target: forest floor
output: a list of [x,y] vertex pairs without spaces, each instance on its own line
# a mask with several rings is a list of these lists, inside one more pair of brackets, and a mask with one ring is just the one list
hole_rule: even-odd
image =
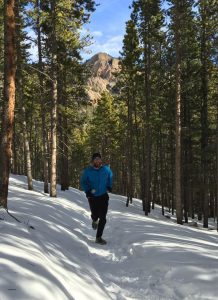
[[95,244],[95,232],[91,227],[91,222],[88,204],[84,193],[71,187],[69,191],[61,192],[58,185],[58,197],[54,199],[43,193],[43,183],[34,181],[34,191],[27,191],[26,177],[12,175],[10,179],[9,210],[22,223],[19,223],[1,208],[0,213],[0,300],[72,300],[102,300],[106,299],[123,300],[176,300],[183,299],[187,300],[218,299],[218,236],[213,221],[210,222],[210,230],[204,230],[201,225],[197,227],[185,225],[177,225],[174,217],[167,218],[161,215],[161,208],[157,206],[147,218],[143,214],[140,201],[135,199],[132,205],[126,209],[125,202],[125,197],[111,194],[107,222],[103,238],[107,240],[108,244],[103,246]]

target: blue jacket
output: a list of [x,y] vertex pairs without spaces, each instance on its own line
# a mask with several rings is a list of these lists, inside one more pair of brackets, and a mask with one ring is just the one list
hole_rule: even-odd
[[91,191],[94,197],[95,196],[100,196],[106,193],[108,188],[112,188],[112,179],[113,175],[111,169],[107,166],[106,165],[97,169],[92,166],[89,167],[85,169],[82,175],[81,180],[81,185],[82,189],[86,192]]

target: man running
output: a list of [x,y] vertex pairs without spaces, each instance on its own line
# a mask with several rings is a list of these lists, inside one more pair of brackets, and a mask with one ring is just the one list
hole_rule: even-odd
[[106,217],[108,209],[108,205],[109,197],[108,192],[112,192],[112,172],[108,165],[103,165],[100,153],[94,153],[92,157],[92,165],[85,169],[82,175],[81,180],[81,185],[86,194],[86,196],[88,199],[91,212],[92,223],[92,227],[95,231],[97,228],[96,238],[95,242],[103,245],[107,243],[102,237],[104,229],[106,222]]

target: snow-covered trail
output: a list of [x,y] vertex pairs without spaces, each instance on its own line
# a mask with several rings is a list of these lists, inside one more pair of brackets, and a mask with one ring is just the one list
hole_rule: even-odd
[[[58,191],[58,199],[52,199],[42,192],[42,183],[34,182],[36,191],[27,191],[26,186],[26,178],[22,176],[12,176],[10,180],[9,209],[22,223],[21,225],[1,210],[0,215],[0,300],[14,299],[19,300],[29,300],[33,299],[56,300],[74,299],[78,300],[131,299],[165,300],[176,299],[196,300],[205,299],[218,299],[218,234],[214,231],[204,231],[193,227],[181,226],[161,216],[159,207],[147,218],[142,214],[140,201],[135,200],[133,206],[125,208],[125,198],[121,196],[111,195],[109,210],[104,236],[108,243],[105,247],[94,243],[95,231],[92,230],[88,204],[83,192],[74,189],[64,192]],[[35,230],[29,227],[33,226]]]

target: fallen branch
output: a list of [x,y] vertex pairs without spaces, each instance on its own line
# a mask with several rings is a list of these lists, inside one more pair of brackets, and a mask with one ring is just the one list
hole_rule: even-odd
[[8,215],[12,217],[14,219],[19,223],[23,223],[21,221],[11,214],[8,210],[9,209],[5,209]]
[[27,223],[28,224],[24,223],[17,218],[12,214],[10,213],[8,209],[5,209],[8,215],[14,219],[19,223],[25,224],[27,227],[34,230],[35,229],[34,226],[30,225],[29,224],[29,219]]

